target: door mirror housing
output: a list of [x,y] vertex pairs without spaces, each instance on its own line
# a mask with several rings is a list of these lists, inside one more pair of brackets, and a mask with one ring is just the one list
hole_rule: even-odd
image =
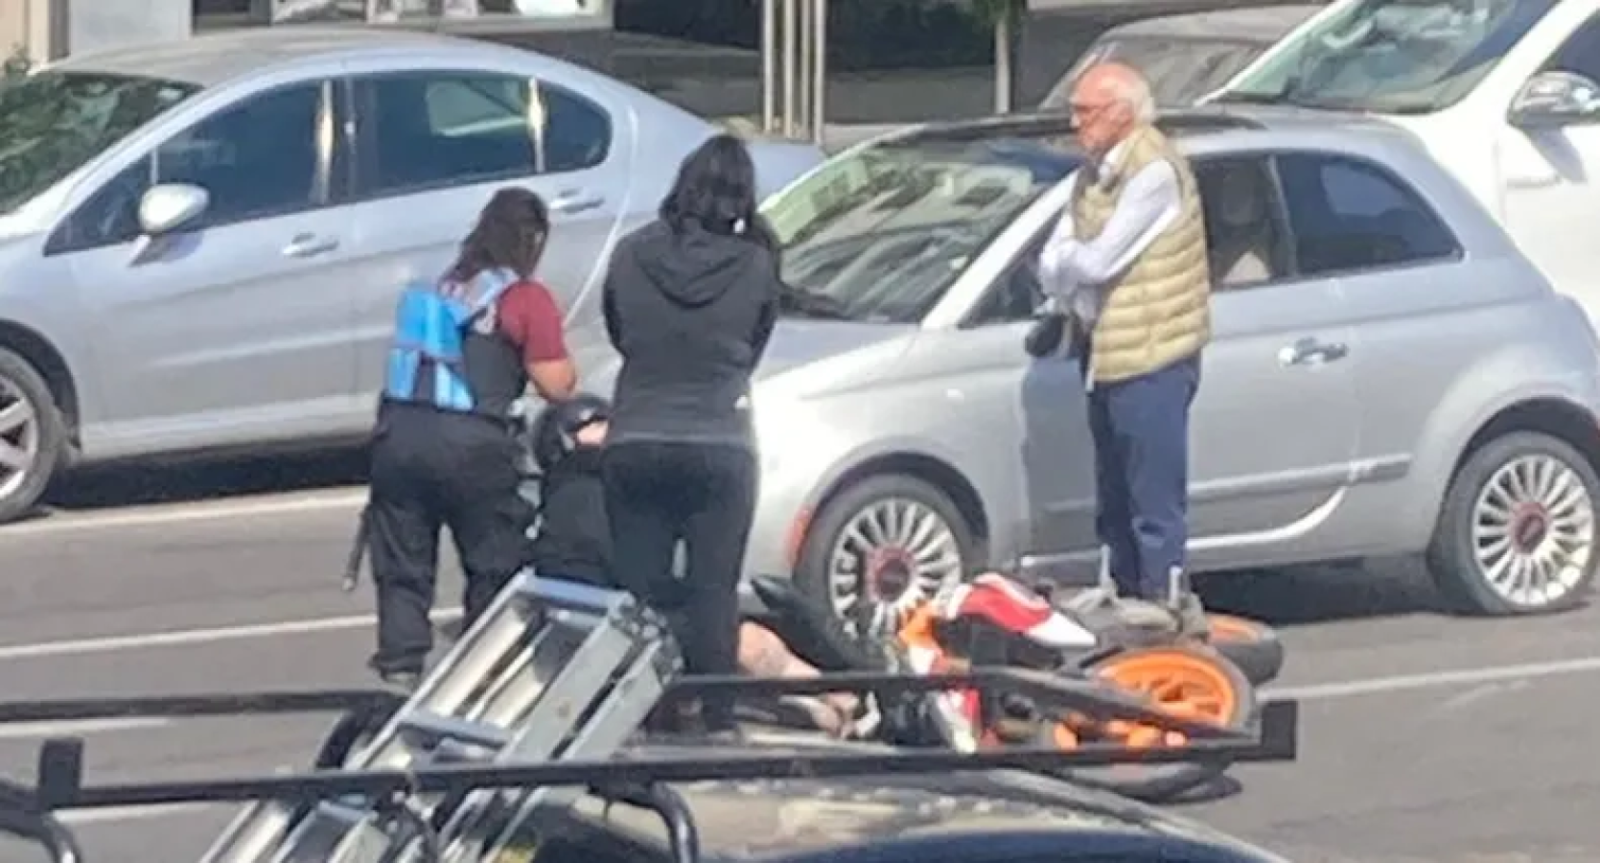
[[209,192],[202,187],[189,184],[173,183],[154,186],[142,195],[138,208],[138,218],[141,230],[148,236],[155,237],[173,232],[191,224],[206,211],[209,205]]
[[1513,126],[1524,129],[1550,129],[1574,125],[1600,123],[1600,84],[1585,76],[1568,72],[1544,72],[1535,75],[1528,80],[1513,100],[1508,119]]

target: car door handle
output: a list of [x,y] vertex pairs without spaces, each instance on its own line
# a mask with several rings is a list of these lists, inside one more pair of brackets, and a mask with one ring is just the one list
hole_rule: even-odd
[[1312,338],[1303,338],[1280,349],[1278,355],[1279,363],[1284,366],[1299,365],[1319,365],[1340,360],[1348,355],[1348,346],[1343,343],[1333,342],[1325,342]]
[[339,245],[338,239],[306,233],[295,235],[282,250],[282,254],[287,257],[302,258],[313,257],[336,250]]
[[604,197],[598,194],[593,194],[580,190],[567,190],[559,193],[549,202],[549,208],[552,212],[570,215],[598,208],[604,204]]

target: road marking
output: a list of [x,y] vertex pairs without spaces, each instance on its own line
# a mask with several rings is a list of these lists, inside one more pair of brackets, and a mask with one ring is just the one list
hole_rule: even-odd
[[1483,667],[1475,669],[1447,670],[1297,686],[1268,688],[1266,692],[1270,695],[1306,701],[1334,700],[1397,692],[1477,685],[1495,682],[1521,680],[1600,672],[1600,655],[1566,660]]
[[[0,661],[45,658],[163,647],[181,647],[230,641],[338,631],[375,626],[376,615],[364,614],[197,629],[67,640],[0,646]],[[432,613],[434,624],[446,624],[460,619],[461,608],[445,608]]]
[[270,517],[308,513],[356,510],[366,502],[366,488],[342,488],[290,494],[260,495],[221,500],[128,507],[101,512],[63,511],[45,517],[0,528],[0,540],[28,538],[68,532],[156,526],[206,521]]
[[111,718],[62,721],[24,722],[0,724],[0,739],[39,738],[93,734],[170,726],[171,721],[165,718],[153,717],[109,717]]

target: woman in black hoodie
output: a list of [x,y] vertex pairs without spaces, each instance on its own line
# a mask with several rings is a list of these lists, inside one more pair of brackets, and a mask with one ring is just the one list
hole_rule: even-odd
[[[757,495],[757,463],[750,405],[750,381],[774,326],[780,285],[772,235],[757,220],[753,163],[742,141],[723,134],[709,140],[686,159],[654,222],[622,239],[614,252],[603,291],[605,321],[610,339],[623,358],[602,469],[613,548],[615,577],[629,590],[668,617],[691,674],[730,674],[736,671],[738,616],[737,589]],[[707,732],[733,729],[731,701],[707,698],[698,718]],[[677,543],[685,545],[686,570],[680,580],[672,572]]]

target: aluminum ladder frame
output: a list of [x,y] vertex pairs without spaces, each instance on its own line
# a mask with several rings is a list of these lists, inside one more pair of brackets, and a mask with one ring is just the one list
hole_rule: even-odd
[[[682,670],[681,657],[662,619],[625,593],[539,577],[530,570],[520,573],[370,740],[346,759],[344,770],[416,770],[452,764],[522,765],[607,758],[631,737]],[[397,814],[387,801],[351,799],[298,807],[278,802],[259,802],[242,810],[202,859],[202,863],[408,863],[419,860],[431,842],[440,863],[466,863],[493,858],[512,841],[523,824],[543,811],[568,806],[586,791],[572,786],[524,790],[484,790],[461,795],[411,794]]]

